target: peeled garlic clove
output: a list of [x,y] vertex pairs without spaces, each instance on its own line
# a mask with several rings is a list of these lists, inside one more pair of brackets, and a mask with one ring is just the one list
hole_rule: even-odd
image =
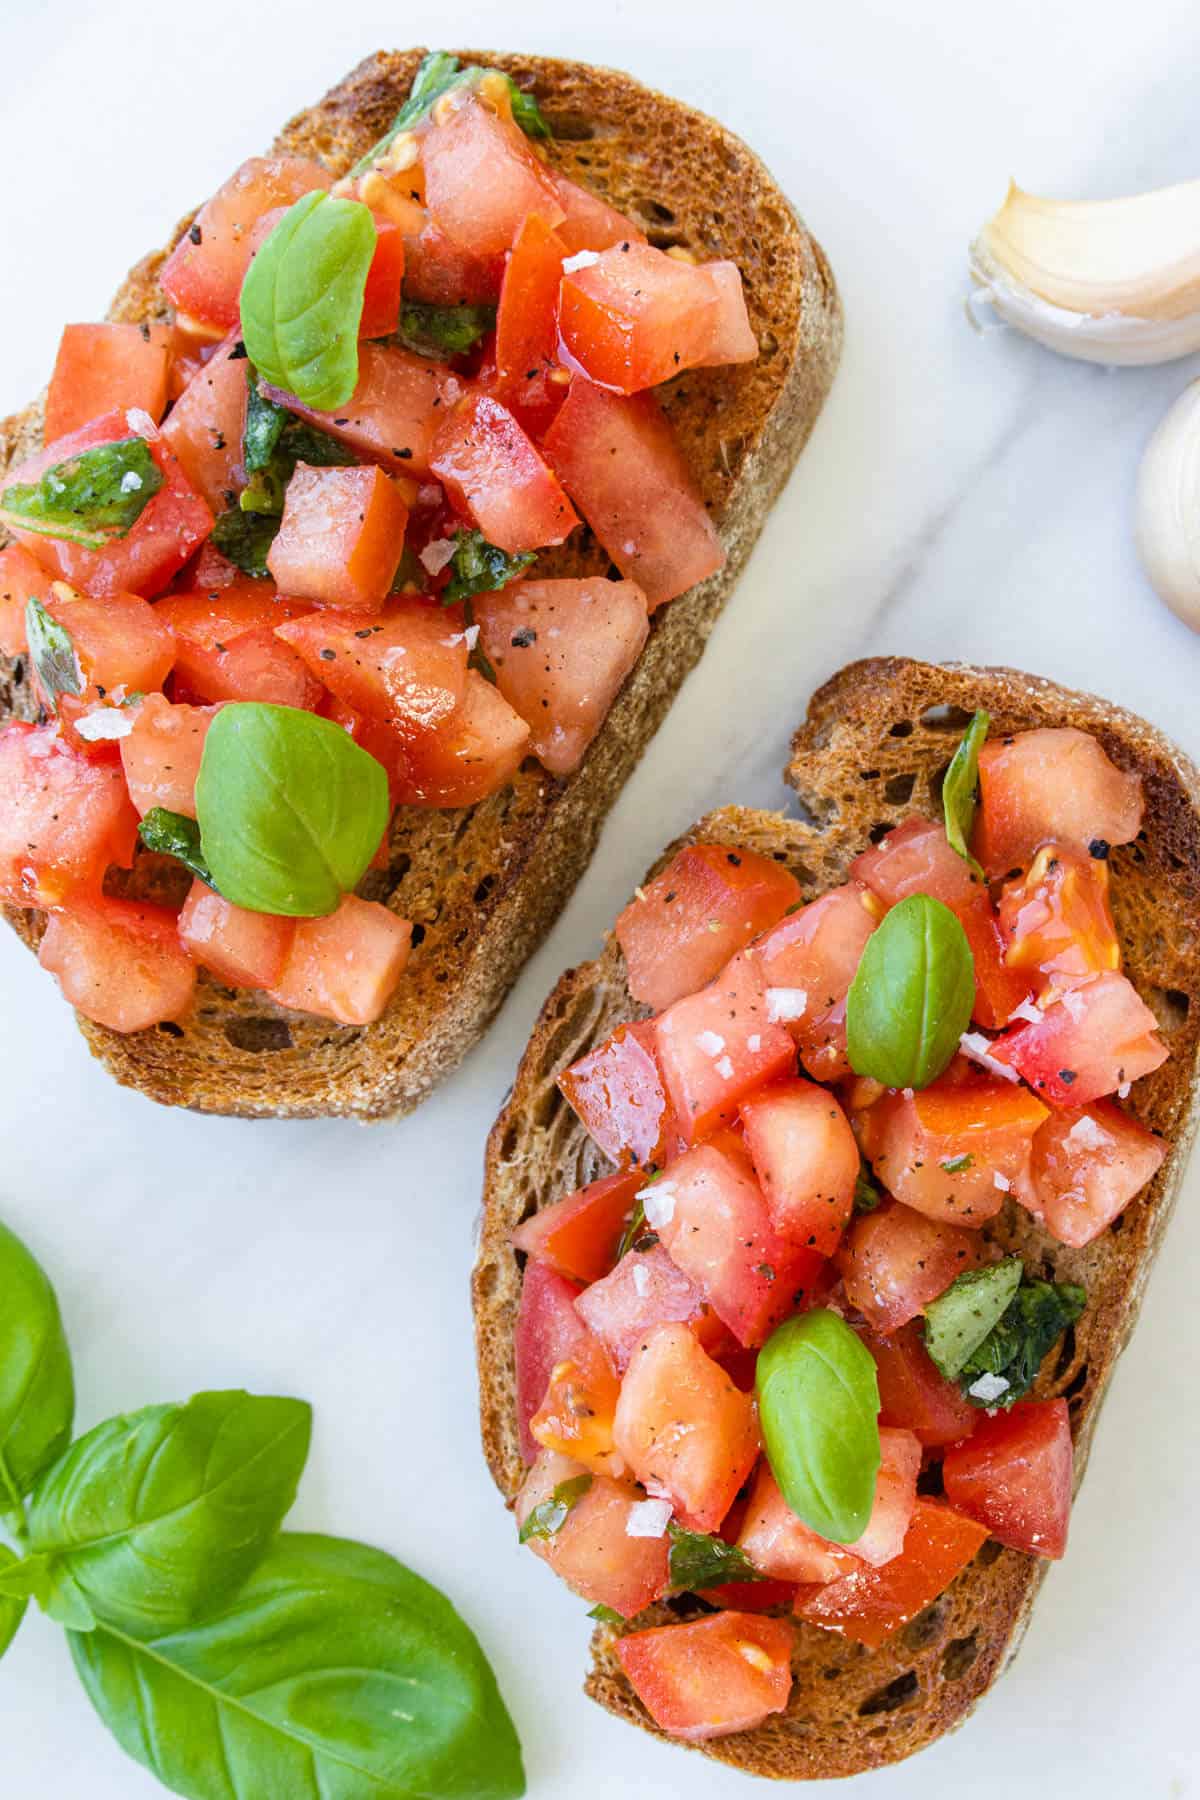
[[1053,350],[1085,360],[1124,365],[1162,362],[1200,350],[1200,180],[1138,196],[1107,202],[1060,202],[1028,195],[1013,184],[1001,209],[985,226],[969,252],[977,299],[987,298],[1003,319]]
[[1200,380],[1188,387],[1165,415],[1146,448],[1139,473],[1136,503],[1136,536],[1140,555],[1153,588],[1172,610],[1194,630],[1200,631]]

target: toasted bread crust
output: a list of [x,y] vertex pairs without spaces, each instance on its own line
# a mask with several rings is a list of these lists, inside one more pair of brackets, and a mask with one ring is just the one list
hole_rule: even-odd
[[[1170,1214],[1195,1129],[1194,1096],[1200,1050],[1200,774],[1158,731],[1115,706],[1014,671],[875,659],[846,667],[814,695],[786,775],[798,796],[805,821],[733,807],[710,814],[679,842],[717,841],[779,857],[799,877],[808,898],[846,879],[849,862],[878,832],[914,812],[939,814],[941,778],[967,714],[986,706],[998,732],[1069,723],[1095,734],[1116,764],[1142,775],[1147,803],[1144,831],[1136,843],[1113,851],[1113,904],[1128,974],[1158,1016],[1172,1058],[1135,1086],[1128,1110],[1168,1139],[1172,1150],[1154,1181],[1103,1237],[1080,1251],[1057,1244],[1011,1201],[986,1233],[1040,1271],[1087,1287],[1088,1310],[1039,1377],[1037,1396],[1067,1396],[1081,1479],[1103,1393],[1134,1325],[1149,1270]],[[711,1756],[758,1775],[795,1780],[849,1775],[906,1758],[961,1722],[1016,1651],[1046,1564],[990,1542],[937,1603],[875,1653],[801,1622],[789,1709],[756,1729],[699,1746]],[[557,1072],[623,1021],[646,1013],[629,998],[620,949],[611,937],[598,960],[566,973],[546,1003],[487,1148],[482,1236],[473,1282],[484,1447],[494,1478],[510,1505],[524,1473],[517,1438],[512,1340],[523,1274],[508,1235],[520,1219],[608,1168],[555,1088]],[[613,1651],[619,1632],[602,1625],[594,1633],[586,1691],[608,1710],[661,1737],[628,1683]],[[660,1604],[636,1620],[638,1628],[679,1615]]]
[[[85,1038],[117,1079],[161,1102],[244,1116],[395,1116],[410,1110],[477,1040],[585,868],[606,814],[696,659],[824,402],[841,350],[841,306],[824,256],[758,159],[721,125],[619,73],[551,59],[462,52],[463,57],[502,67],[535,93],[557,133],[548,153],[559,166],[642,223],[654,242],[683,244],[705,257],[730,256],[743,271],[751,320],[764,352],[757,363],[684,374],[662,396],[728,552],[727,567],[654,616],[648,643],[578,772],[558,780],[528,761],[511,788],[464,812],[400,809],[391,835],[389,873],[369,878],[362,890],[416,923],[420,942],[386,1015],[373,1027],[345,1028],[277,1008],[262,995],[227,989],[202,974],[194,1014],[183,1024],[122,1036],[80,1018]],[[292,119],[275,149],[315,157],[340,174],[387,128],[408,91],[421,51],[371,56],[316,106]],[[134,268],[110,310],[113,319],[146,320],[169,316],[156,278],[165,250]],[[606,573],[609,560],[583,531],[560,552],[539,558],[540,574]],[[0,471],[41,445],[42,407],[36,404],[0,427]],[[31,716],[32,700],[20,666],[0,666],[0,715]],[[134,891],[161,891],[162,865],[142,858]],[[41,932],[38,915],[5,910],[30,946]]]

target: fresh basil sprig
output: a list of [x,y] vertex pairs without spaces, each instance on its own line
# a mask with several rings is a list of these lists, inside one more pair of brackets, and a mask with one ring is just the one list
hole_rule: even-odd
[[669,1554],[669,1576],[671,1589],[678,1591],[695,1592],[733,1582],[750,1582],[766,1579],[749,1560],[742,1550],[718,1537],[690,1531],[672,1521],[667,1527],[671,1542]]
[[1009,1257],[999,1262],[961,1273],[944,1292],[925,1307],[924,1337],[926,1349],[939,1370],[949,1379],[955,1379],[1006,1311],[1023,1277],[1023,1263],[1019,1257]]
[[389,816],[388,780],[383,767],[334,724],[303,710],[261,703],[231,703],[216,714],[206,736],[196,788],[196,805],[203,855],[216,888],[230,903],[254,911],[296,917],[327,915],[359,881],[379,847]]
[[399,336],[406,347],[421,355],[442,359],[467,352],[495,327],[497,308],[493,305],[439,305],[430,303],[404,302],[400,315]]
[[[1005,1313],[964,1364],[958,1378],[968,1400],[975,1404],[1008,1407],[1025,1395],[1035,1381],[1043,1361],[1062,1333],[1082,1315],[1086,1305],[1086,1291],[1079,1285],[1024,1280],[1016,1291]],[[972,1392],[977,1384],[992,1389],[993,1384],[980,1381],[988,1375],[1007,1384],[1002,1393]]]
[[533,1538],[547,1539],[557,1534],[574,1507],[590,1489],[593,1479],[592,1474],[586,1473],[558,1483],[549,1498],[532,1507],[520,1529],[519,1541],[523,1544]]
[[892,907],[867,942],[848,993],[846,1018],[848,1059],[855,1072],[896,1088],[925,1088],[947,1068],[970,1021],[975,995],[974,960],[963,927],[953,912],[941,902],[923,894],[913,894]]
[[449,564],[451,579],[441,594],[442,603],[447,605],[462,602],[478,593],[499,590],[521,575],[537,559],[534,552],[509,554],[488,541],[478,529],[455,531],[456,550]]
[[348,402],[358,381],[358,335],[367,276],[375,251],[377,234],[373,216],[366,205],[318,190],[301,197],[291,206],[266,239],[247,271],[241,294],[241,331],[247,354],[267,383],[294,395],[302,404],[326,411]]
[[139,836],[147,848],[157,853],[173,856],[209,887],[215,885],[203,853],[199,827],[197,821],[187,816],[158,806],[148,810],[140,822]]
[[56,707],[58,698],[63,693],[79,696],[84,690],[83,675],[73,640],[68,630],[55,620],[38,596],[32,596],[26,601],[25,616],[26,634],[30,657],[39,685],[52,706]]
[[978,800],[978,772],[979,752],[986,739],[991,717],[987,711],[981,710],[975,713],[951,761],[943,782],[942,797],[946,836],[951,846],[968,864],[977,878],[982,879],[983,871],[971,852],[969,846]]
[[144,437],[134,436],[128,439],[94,446],[45,470],[34,483],[11,483],[0,492],[0,518],[10,526],[97,549],[128,534],[151,499],[162,488],[164,479]]
[[757,1356],[756,1383],[764,1441],[769,1465],[789,1508],[819,1535],[833,1542],[850,1543],[863,1534],[871,1514],[881,1456],[878,1421],[879,1401],[875,1359],[840,1316],[827,1309],[816,1309],[787,1320],[777,1328]]
[[74,1385],[70,1359],[55,1293],[43,1270],[22,1242],[0,1223],[0,1514],[23,1531],[25,1522],[23,1499],[42,1471],[59,1457],[69,1441],[74,1413]]
[[[372,167],[397,137],[421,123],[427,118],[437,100],[453,89],[464,86],[475,86],[486,74],[500,74],[475,65],[462,68],[457,57],[447,52],[428,52],[421,62],[408,97],[388,131],[359,161],[350,172],[352,178],[363,174]],[[504,75],[514,119],[527,136],[548,139],[552,134],[535,98],[517,86],[510,76]]]
[[[28,1603],[24,1598],[11,1596],[0,1590],[0,1658],[2,1658],[20,1626]],[[17,1561],[16,1555],[6,1546],[0,1543],[0,1579]]]

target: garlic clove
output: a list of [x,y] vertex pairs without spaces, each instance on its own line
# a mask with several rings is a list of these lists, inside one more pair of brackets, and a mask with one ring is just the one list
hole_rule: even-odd
[[970,269],[976,284],[975,302],[986,297],[1003,320],[1049,347],[1069,356],[1109,364],[1145,364],[1169,360],[1200,350],[1200,180],[1146,194],[1108,202],[1063,202],[1038,198],[1012,185],[1004,204],[970,247]]
[[1176,615],[1194,630],[1200,631],[1200,380],[1188,386],[1164,417],[1147,446],[1139,472],[1136,501],[1136,538],[1143,565],[1154,589]]

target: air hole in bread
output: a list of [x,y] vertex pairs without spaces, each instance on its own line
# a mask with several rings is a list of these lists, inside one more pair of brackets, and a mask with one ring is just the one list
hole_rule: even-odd
[[183,1029],[176,1023],[172,1021],[159,1021],[157,1028],[160,1032],[167,1036],[181,1040],[185,1035]]
[[1160,1029],[1169,1033],[1178,1030],[1186,1023],[1190,1008],[1190,996],[1182,990],[1149,987],[1144,990],[1145,998],[1158,1019]]
[[964,1637],[953,1639],[948,1643],[942,1655],[941,1664],[943,1677],[949,1681],[956,1681],[962,1678],[977,1660],[980,1648],[977,1635],[973,1633]]
[[676,1617],[686,1620],[695,1618],[720,1610],[696,1595],[688,1593],[669,1596],[663,1603]]
[[665,251],[675,247],[688,248],[688,239],[685,233],[675,230],[657,229],[652,227],[647,233],[647,239],[651,246]]
[[950,766],[948,762],[931,771],[927,779],[927,788],[930,806],[935,813],[940,812],[942,805],[942,794],[945,777]]
[[573,114],[562,115],[555,113],[546,113],[552,135],[556,140],[570,142],[580,142],[592,140],[596,135],[596,127],[593,121],[581,115]]
[[903,1631],[904,1644],[915,1650],[925,1649],[940,1638],[945,1620],[946,1609],[943,1602],[939,1600],[918,1614]]
[[904,805],[910,800],[916,783],[916,772],[901,772],[889,778],[883,790],[884,800],[891,805]]
[[997,1541],[989,1538],[981,1547],[974,1560],[975,1564],[982,1569],[989,1568],[996,1562],[1003,1552],[1004,1547]]
[[890,728],[889,735],[898,738],[906,738],[912,735],[914,727],[911,721],[904,720],[894,723]]
[[1081,1394],[1088,1381],[1090,1372],[1088,1364],[1084,1362],[1073,1378],[1062,1391],[1062,1397],[1067,1399],[1069,1403],[1076,1401]]
[[655,200],[650,200],[639,203],[644,212],[664,224],[673,224],[677,221],[674,211]]
[[1069,1325],[1064,1332],[1059,1354],[1052,1379],[1056,1383],[1062,1380],[1072,1365],[1076,1351],[1076,1338],[1074,1325]]
[[910,1669],[870,1695],[858,1707],[859,1716],[866,1717],[897,1710],[907,1705],[917,1697],[920,1691],[920,1685],[915,1671]]
[[882,820],[872,825],[868,834],[870,842],[877,846],[893,827],[890,820]]
[[973,715],[961,707],[943,703],[926,708],[920,716],[920,723],[926,730],[952,732],[960,735],[970,722]]
[[488,874],[480,881],[475,890],[473,898],[476,905],[481,906],[488,900],[496,884],[496,875]]
[[233,1018],[224,1026],[224,1035],[233,1048],[256,1054],[284,1050],[293,1048],[291,1030],[286,1020],[263,1017]]

